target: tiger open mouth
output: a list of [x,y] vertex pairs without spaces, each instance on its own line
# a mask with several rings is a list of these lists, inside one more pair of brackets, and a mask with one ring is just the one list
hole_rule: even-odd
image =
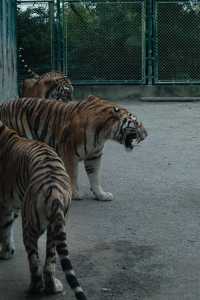
[[133,141],[137,141],[138,136],[136,130],[128,133],[127,131],[125,134],[124,140],[124,144],[126,148],[132,150],[134,147],[133,143],[135,142]]
[[126,128],[125,132],[124,133],[124,144],[126,148],[132,150],[134,148],[134,144],[138,144],[142,141],[147,137],[147,132],[143,126],[142,125],[136,128]]

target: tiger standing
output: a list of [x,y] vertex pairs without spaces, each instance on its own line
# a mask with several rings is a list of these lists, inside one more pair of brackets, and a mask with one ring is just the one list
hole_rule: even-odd
[[133,142],[139,143],[146,138],[147,132],[142,124],[138,122],[136,116],[124,108],[112,102],[93,96],[89,96],[85,101],[64,103],[59,101],[50,101],[46,99],[26,98],[22,98],[12,102],[4,103],[0,105],[0,118],[8,126],[16,130],[19,135],[32,139],[43,141],[52,146],[63,160],[68,173],[72,181],[73,197],[79,199],[77,180],[78,174],[78,163],[84,160],[85,169],[89,179],[91,189],[97,199],[102,201],[113,200],[113,195],[109,192],[105,192],[101,186],[100,177],[100,172],[101,160],[105,143],[110,139],[124,145],[127,150],[133,150]]
[[[41,142],[28,140],[18,136],[14,130],[8,129],[0,120],[0,259],[8,259],[12,257],[15,251],[13,235],[13,224],[20,208],[22,213],[23,240],[28,257],[31,276],[30,292],[37,293],[44,290],[48,293],[57,293],[63,290],[62,283],[55,277],[56,251],[58,254],[62,268],[66,276],[66,279],[73,290],[77,300],[86,300],[86,297],[77,280],[68,255],[68,251],[65,228],[65,218],[70,206],[72,192],[70,179],[66,172],[64,165],[56,153],[47,145]],[[37,241],[46,229],[47,231],[46,258],[43,272],[40,265]]]

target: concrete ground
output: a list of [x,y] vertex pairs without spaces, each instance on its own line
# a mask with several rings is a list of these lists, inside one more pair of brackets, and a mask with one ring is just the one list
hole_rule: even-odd
[[[160,103],[128,102],[123,104],[132,112],[136,112],[148,130],[149,136],[146,141],[132,151],[127,153],[123,146],[113,143],[108,143],[105,148],[102,171],[102,180],[105,190],[113,192],[116,198],[111,202],[107,203],[95,201],[89,191],[87,179],[81,167],[80,188],[85,197],[83,201],[73,202],[67,228],[70,253],[77,274],[89,300],[200,300],[200,149],[200,102],[186,103]],[[9,261],[0,261],[0,300],[50,299],[67,300],[76,299],[66,283],[63,295],[36,297],[28,296],[25,292],[29,283],[29,274],[26,256],[22,242],[20,220],[16,227],[16,234],[17,249],[15,258]],[[57,276],[64,284],[64,277],[59,266]],[[40,249],[44,251],[44,237],[40,242]]]

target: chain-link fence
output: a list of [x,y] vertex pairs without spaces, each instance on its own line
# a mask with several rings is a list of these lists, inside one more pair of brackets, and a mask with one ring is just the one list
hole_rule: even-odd
[[35,72],[39,74],[51,70],[52,58],[52,39],[49,6],[48,2],[39,2],[19,1],[17,9],[17,38],[18,48],[20,52],[18,56],[18,65],[19,73],[21,77],[27,77],[26,70],[25,66],[27,66]]
[[200,82],[200,8],[200,4],[197,0],[195,6],[191,7],[191,1],[156,1],[155,11],[155,40],[156,44],[155,63],[155,81],[159,83],[191,83]]
[[51,69],[62,71],[65,69],[64,54],[64,35],[62,30],[63,26],[63,1],[57,0],[19,0],[17,3],[17,33],[18,55],[18,78],[20,83],[22,79],[33,76],[31,72],[27,73],[27,70],[31,70],[38,74],[41,74],[53,70]]
[[100,1],[67,1],[65,4],[65,16],[67,31],[66,30],[67,48],[67,67],[69,76],[76,82],[98,83],[125,82],[135,82],[139,83],[144,82],[145,66],[145,39],[144,32],[145,28],[144,7],[144,1]]
[[118,0],[114,1],[100,0],[86,1],[74,0],[18,0],[18,46],[24,48],[24,60],[35,72],[42,73],[54,69],[64,71],[72,80],[74,84],[129,84],[200,83],[200,32],[199,28],[200,20],[200,0],[183,0],[179,1],[173,0]]

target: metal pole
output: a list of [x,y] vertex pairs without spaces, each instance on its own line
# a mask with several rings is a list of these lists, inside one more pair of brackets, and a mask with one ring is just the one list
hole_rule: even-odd
[[66,33],[65,16],[65,11],[64,0],[60,0],[62,1],[62,55],[63,67],[62,65],[63,69],[63,71],[67,76],[66,61]]
[[27,1],[23,0],[17,0],[17,4],[25,3],[23,4],[28,3],[38,3],[36,4],[43,3],[49,3],[47,2],[52,3],[55,1],[53,0],[31,0]]
[[55,61],[54,44],[54,4],[53,2],[49,2],[48,7],[49,5],[49,20],[50,26],[51,42],[51,69],[55,69]]
[[147,20],[146,24],[147,28],[146,31],[147,35],[147,39],[146,46],[147,44],[146,56],[147,64],[146,77],[147,81],[146,79],[148,85],[152,85],[154,82],[154,50],[153,52],[154,44],[154,0],[146,0],[146,12]]
[[60,0],[56,0],[56,26],[57,30],[56,35],[56,43],[57,55],[57,59],[56,66],[57,64],[57,69],[61,71],[62,70],[61,59],[61,31],[60,14]]

